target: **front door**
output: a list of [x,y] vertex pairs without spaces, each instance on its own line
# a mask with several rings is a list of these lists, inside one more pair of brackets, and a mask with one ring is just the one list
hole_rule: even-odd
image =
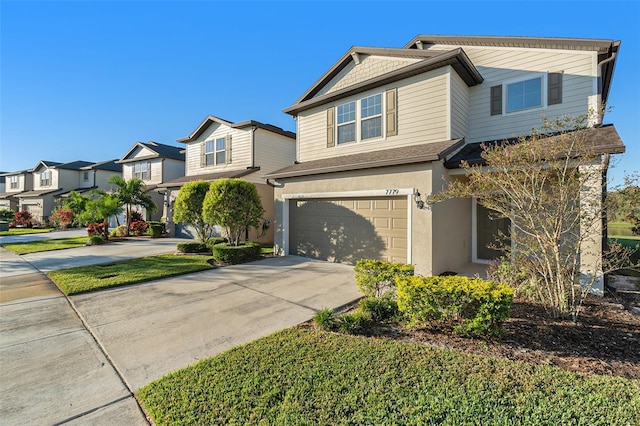
[[494,260],[501,256],[503,252],[492,247],[503,247],[510,244],[510,220],[507,218],[495,218],[496,213],[478,203],[476,211],[477,217],[477,235],[476,242],[477,258],[480,260]]

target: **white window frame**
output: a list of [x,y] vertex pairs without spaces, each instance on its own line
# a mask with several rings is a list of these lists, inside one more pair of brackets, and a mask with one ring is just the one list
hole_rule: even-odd
[[40,174],[40,187],[50,187],[52,184],[52,174],[51,170],[46,170],[41,173]]
[[[136,162],[133,167],[133,175],[134,177],[143,181],[147,181],[151,179],[151,175],[150,170],[151,167],[150,162]],[[138,168],[139,166],[139,170],[135,170]],[[142,169],[144,165],[144,170]]]
[[[358,101],[349,101],[336,106],[336,134],[335,138],[336,142],[336,145],[343,145],[347,144],[356,143],[358,140]],[[339,108],[350,104],[354,104],[355,109],[354,114],[354,120],[346,121],[342,123],[339,122]],[[340,127],[348,126],[349,125],[354,125],[354,140],[350,141],[340,142],[339,137],[339,131]]]
[[[548,79],[547,77],[548,73],[544,72],[540,72],[504,81],[502,84],[502,116],[509,116],[535,111],[547,109],[547,95]],[[525,108],[509,112],[507,111],[508,103],[508,89],[509,85],[536,79],[541,79],[541,105],[533,107]]]
[[19,187],[19,176],[15,175],[14,176],[10,176],[10,189],[18,189]]
[[[335,123],[336,123],[334,132],[335,142],[335,147],[341,147],[359,143],[384,140],[386,133],[386,123],[384,119],[384,115],[386,108],[385,92],[381,91],[346,102],[339,104],[335,106]],[[381,126],[381,135],[363,139],[362,136],[362,123],[365,121],[371,120],[380,116]],[[362,101],[376,96],[380,96],[380,114],[370,116],[363,119],[362,116]],[[347,105],[347,104],[355,103],[355,121],[350,121],[338,124],[338,110],[340,106]],[[338,128],[348,124],[355,124],[355,141],[339,142],[338,135]]]
[[89,180],[89,173],[88,171],[84,171],[83,174],[83,182],[88,182]]
[[[226,154],[227,142],[226,137],[217,137],[219,138],[209,139],[204,142],[204,167],[218,166],[227,163]],[[225,158],[223,162],[218,162],[217,159],[219,153],[223,153]],[[217,145],[218,141],[223,141],[223,149],[217,149]],[[211,144],[211,150],[206,149],[208,144]],[[211,157],[211,162],[208,161],[209,154]]]

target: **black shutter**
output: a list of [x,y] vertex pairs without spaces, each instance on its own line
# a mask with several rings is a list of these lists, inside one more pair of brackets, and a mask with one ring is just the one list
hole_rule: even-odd
[[502,85],[501,85],[491,87],[491,115],[502,115]]
[[562,103],[562,73],[548,73],[548,95],[547,104],[550,105],[558,104]]

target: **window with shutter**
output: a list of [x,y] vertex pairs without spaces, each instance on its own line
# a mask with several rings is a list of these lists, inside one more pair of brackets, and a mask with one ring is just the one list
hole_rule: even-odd
[[334,108],[333,107],[327,109],[327,147],[331,147],[335,146],[334,133]]
[[491,115],[502,115],[502,85],[501,85],[491,87]]
[[386,136],[392,136],[397,135],[397,98],[396,100],[397,93],[397,89],[393,89],[386,92]]
[[562,84],[563,72],[557,73],[548,73],[548,98],[547,102],[549,106],[550,105],[558,104],[562,103]]

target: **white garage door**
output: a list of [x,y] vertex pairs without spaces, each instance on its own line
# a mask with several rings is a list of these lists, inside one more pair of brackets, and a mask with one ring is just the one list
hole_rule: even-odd
[[298,200],[294,199],[290,200],[290,253],[329,261],[354,264],[359,259],[368,258],[407,263],[407,197],[375,197],[373,198],[353,198]]

